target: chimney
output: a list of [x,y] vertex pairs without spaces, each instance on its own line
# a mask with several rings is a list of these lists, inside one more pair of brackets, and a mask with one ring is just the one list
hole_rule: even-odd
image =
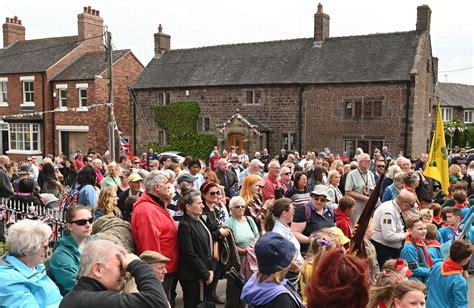
[[329,15],[323,13],[323,5],[319,2],[317,12],[314,16],[314,42],[316,47],[320,47],[324,41],[325,40],[329,37],[329,23],[330,19]]
[[6,18],[6,22],[3,25],[3,47],[7,47],[19,41],[24,41],[25,39],[25,28],[22,24],[21,20],[19,20],[17,16],[12,17],[14,18]]
[[417,7],[417,19],[416,30],[419,32],[427,31],[429,34],[430,30],[431,14],[431,10],[428,5],[422,5]]
[[158,28],[158,33],[154,33],[155,51],[155,57],[159,57],[166,51],[170,50],[170,42],[171,36],[162,32],[163,29],[161,23]]
[[78,14],[78,38],[80,41],[85,40],[91,47],[91,51],[104,51],[103,34],[104,30],[103,23],[103,18],[100,17],[99,11],[91,8],[91,6],[82,8],[84,9],[83,13]]

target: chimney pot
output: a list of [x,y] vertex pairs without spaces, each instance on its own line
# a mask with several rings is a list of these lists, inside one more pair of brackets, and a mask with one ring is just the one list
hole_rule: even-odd
[[161,24],[159,24],[158,31],[160,33],[162,33],[162,29],[163,29]]
[[7,47],[17,42],[26,40],[25,39],[25,28],[22,24],[21,20],[18,19],[18,16],[14,16],[13,18],[6,17],[6,22],[3,26],[3,47]]
[[14,16],[14,22],[17,23],[18,19],[18,17],[16,16]]
[[88,6],[87,9],[87,13],[92,14],[92,10],[91,6]]
[[18,24],[21,25],[22,23],[22,21],[20,20],[18,20]]
[[87,13],[87,7],[83,7],[83,12],[86,13]]
[[317,13],[323,13],[323,6],[320,2],[317,7]]
[[96,10],[96,16],[100,16],[100,14],[99,10]]
[[9,23],[10,21],[9,17],[6,17],[6,23]]

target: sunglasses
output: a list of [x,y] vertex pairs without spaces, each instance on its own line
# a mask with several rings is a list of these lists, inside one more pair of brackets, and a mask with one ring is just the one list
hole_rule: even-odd
[[221,192],[219,191],[215,191],[217,192],[209,192],[208,194],[212,196],[221,195]]
[[140,162],[139,161],[135,161],[135,162],[132,163],[134,164],[139,164]]
[[290,176],[293,174],[290,172],[285,173],[281,174],[284,175]]
[[79,226],[83,226],[87,224],[87,223],[92,224],[94,220],[92,217],[88,219],[85,219],[77,220],[70,222],[76,224]]
[[313,198],[313,199],[317,201],[325,202],[326,201],[326,197],[325,196],[321,196],[315,195],[311,197]]
[[232,208],[236,209],[244,209],[245,207],[245,205],[237,205]]
[[384,165],[378,165],[375,167],[380,168],[382,168],[386,166]]

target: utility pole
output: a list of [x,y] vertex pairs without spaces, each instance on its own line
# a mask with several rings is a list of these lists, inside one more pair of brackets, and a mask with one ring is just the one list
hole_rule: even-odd
[[109,140],[108,144],[110,156],[110,161],[115,161],[115,120],[113,116],[113,106],[112,108],[113,100],[113,77],[112,66],[113,62],[112,55],[112,35],[110,31],[107,31],[106,35],[106,43],[108,59],[108,119],[108,126],[109,130],[108,139]]

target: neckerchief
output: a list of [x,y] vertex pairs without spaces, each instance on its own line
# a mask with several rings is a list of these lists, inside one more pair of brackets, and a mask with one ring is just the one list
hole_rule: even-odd
[[456,202],[455,205],[456,208],[462,209],[467,207],[465,203],[460,203]]
[[439,214],[438,216],[433,216],[433,220],[437,225],[438,223],[438,225],[442,223],[442,218]]
[[426,241],[426,243],[427,248],[428,247],[432,247],[439,248],[441,247],[441,243],[439,241],[435,240],[430,240]]
[[446,276],[456,274],[462,274],[463,270],[463,268],[459,264],[455,262],[450,258],[449,258],[445,260],[441,266],[441,274],[442,276]]
[[427,250],[427,247],[423,240],[418,239],[414,239],[414,241],[412,242],[411,237],[412,236],[408,235],[405,240],[408,242],[412,243],[414,242],[415,242],[416,246],[418,246],[422,249],[427,266],[430,268],[433,266],[433,262],[431,259]]

